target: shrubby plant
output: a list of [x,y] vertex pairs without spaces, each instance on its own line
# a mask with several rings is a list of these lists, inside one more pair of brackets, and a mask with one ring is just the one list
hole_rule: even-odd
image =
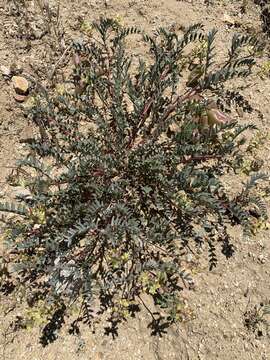
[[[57,86],[54,92],[41,90],[34,98],[28,117],[40,128],[40,136],[28,144],[29,152],[27,157],[19,161],[11,179],[30,190],[15,203],[1,203],[1,210],[16,214],[7,221],[5,234],[6,250],[2,262],[2,290],[15,289],[21,293],[31,307],[43,301],[50,310],[47,324],[43,330],[42,343],[53,340],[58,329],[74,303],[82,305],[77,319],[73,324],[75,331],[79,320],[91,322],[105,311],[109,312],[112,329],[116,331],[118,323],[144,306],[151,312],[153,330],[161,329],[174,322],[187,319],[187,312],[181,294],[184,287],[193,287],[194,283],[186,265],[186,254],[191,252],[209,256],[210,270],[217,264],[217,251],[221,251],[226,257],[232,256],[235,248],[228,228],[241,225],[246,236],[252,232],[257,223],[267,220],[266,208],[262,199],[263,189],[259,184],[268,176],[253,173],[246,184],[242,184],[236,173],[245,154],[245,131],[254,129],[255,125],[244,125],[233,120],[227,113],[235,106],[251,113],[252,109],[237,91],[225,90],[225,82],[249,76],[261,45],[255,37],[239,35],[234,36],[225,61],[219,64],[215,61],[215,29],[206,34],[201,24],[190,26],[181,36],[160,27],[152,37],[134,28],[125,28],[112,19],[102,19],[93,23],[89,41],[73,43],[74,60],[73,71],[64,84]],[[132,56],[132,50],[125,45],[128,36],[136,37],[145,51],[145,57]],[[152,312],[145,302],[143,293],[149,295],[159,311],[159,315]],[[224,175],[229,176],[229,185],[224,182]]]
[[253,331],[257,336],[258,337],[265,335],[269,336],[269,322],[267,318],[270,314],[270,307],[269,303],[265,302],[261,302],[260,304],[256,304],[255,306],[251,307],[251,306],[245,311],[244,316],[244,324],[248,330]]

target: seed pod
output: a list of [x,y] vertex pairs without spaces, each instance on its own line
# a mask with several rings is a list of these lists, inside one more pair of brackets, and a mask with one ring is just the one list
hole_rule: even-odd
[[74,65],[77,66],[80,64],[81,60],[79,55],[77,54],[75,54],[73,58]]
[[204,115],[200,116],[200,123],[204,129],[208,127],[209,123],[208,121],[208,117],[205,113]]
[[203,74],[204,70],[203,66],[202,65],[198,65],[193,69],[189,75],[188,80],[186,84],[189,87],[195,87],[198,83],[199,80]]
[[210,109],[206,111],[208,112],[207,113],[208,123],[211,127],[212,126],[216,124],[220,124],[218,125],[225,124],[231,122],[231,119],[227,116],[217,109]]

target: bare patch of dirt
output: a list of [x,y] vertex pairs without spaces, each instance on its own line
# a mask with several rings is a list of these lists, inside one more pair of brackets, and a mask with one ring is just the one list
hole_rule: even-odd
[[[136,317],[119,328],[119,337],[104,336],[104,329],[99,326],[93,334],[85,325],[81,336],[69,335],[63,330],[56,341],[44,348],[38,343],[40,334],[38,326],[31,330],[16,330],[16,324],[20,316],[18,305],[12,310],[13,304],[5,297],[1,297],[0,330],[0,358],[4,360],[14,359],[31,360],[35,359],[62,360],[80,359],[155,360],[191,360],[222,359],[265,360],[270,359],[270,339],[265,328],[248,329],[246,318],[255,305],[269,302],[270,298],[269,268],[270,254],[269,231],[265,230],[247,242],[239,233],[235,233],[236,253],[230,260],[220,258],[216,269],[209,273],[206,262],[198,262],[196,258],[188,259],[195,272],[196,288],[186,294],[188,302],[194,313],[194,319],[186,323],[181,323],[168,330],[162,337],[151,336],[151,330],[146,328],[150,320],[148,313],[143,311]],[[167,0],[163,1],[155,0],[95,0],[59,1],[59,14],[56,1],[3,0],[0,6],[0,65],[11,67],[46,86],[49,78],[57,70],[59,80],[68,60],[65,52],[71,39],[80,37],[80,27],[83,21],[90,21],[100,16],[117,17],[126,25],[135,25],[149,32],[160,26],[180,29],[193,23],[201,22],[208,28],[216,27],[220,31],[216,46],[221,58],[234,31],[254,33],[261,31],[261,5],[255,5],[253,1],[208,1],[199,0],[187,1]],[[36,130],[30,128],[20,109],[20,105],[14,99],[14,91],[9,78],[1,77],[0,108],[0,196],[12,193],[12,189],[5,185],[5,179],[14,163],[23,150],[22,138],[27,132]],[[238,120],[255,123],[265,134],[270,132],[270,77],[261,78],[256,74],[245,83],[242,92],[257,111]],[[270,138],[258,151],[265,162],[264,169],[269,171],[270,163],[269,159]],[[269,61],[269,52],[260,62]],[[51,10],[39,6],[48,3]],[[136,44],[139,53],[141,48]]]

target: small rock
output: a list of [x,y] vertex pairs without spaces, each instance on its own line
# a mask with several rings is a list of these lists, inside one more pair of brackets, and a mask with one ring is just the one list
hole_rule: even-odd
[[10,68],[7,67],[3,65],[1,66],[0,67],[0,72],[1,72],[3,76],[8,77],[11,75],[11,71]]
[[25,101],[27,97],[26,95],[22,95],[15,93],[14,96],[14,98],[16,101],[21,103]]
[[226,23],[230,25],[234,25],[235,23],[235,22],[232,18],[231,16],[226,13],[223,15],[223,16],[222,20]]
[[13,85],[15,90],[17,94],[22,95],[26,95],[28,92],[29,88],[29,84],[27,80],[24,77],[20,76],[13,76],[12,79]]
[[14,188],[13,195],[16,196],[14,197],[18,199],[18,198],[22,199],[22,198],[24,199],[31,198],[32,194],[31,194],[30,190],[27,189],[20,186],[18,186],[18,188],[17,186],[15,190]]
[[193,261],[193,257],[192,254],[187,254],[186,257],[186,261],[189,263]]
[[267,261],[266,260],[263,254],[262,254],[258,256],[258,259],[261,264],[263,264]]
[[259,246],[260,244],[261,249],[265,249],[265,245],[263,241],[259,241]]
[[22,130],[20,134],[20,143],[29,143],[33,141],[34,139],[34,134],[33,127],[26,125]]

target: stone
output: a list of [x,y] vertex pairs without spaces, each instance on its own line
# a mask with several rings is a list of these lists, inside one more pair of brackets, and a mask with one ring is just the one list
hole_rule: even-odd
[[222,20],[226,23],[230,25],[234,25],[235,23],[235,22],[232,18],[231,16],[226,13],[223,15],[223,16]]
[[29,89],[29,84],[27,80],[24,77],[20,76],[13,76],[12,79],[13,85],[15,90],[17,94],[22,95],[26,95],[28,93]]
[[11,71],[10,68],[7,67],[3,65],[1,65],[0,68],[0,72],[1,72],[3,76],[8,77],[11,75]]
[[34,139],[34,134],[33,127],[29,125],[26,125],[22,130],[20,133],[20,143],[29,143],[33,141]]
[[263,264],[267,261],[266,260],[263,254],[260,254],[258,257],[259,262],[262,264]]
[[28,199],[32,197],[32,195],[30,191],[30,190],[27,189],[20,186],[17,186],[16,189],[13,190],[13,194],[15,198],[19,199],[23,198],[24,199]]

